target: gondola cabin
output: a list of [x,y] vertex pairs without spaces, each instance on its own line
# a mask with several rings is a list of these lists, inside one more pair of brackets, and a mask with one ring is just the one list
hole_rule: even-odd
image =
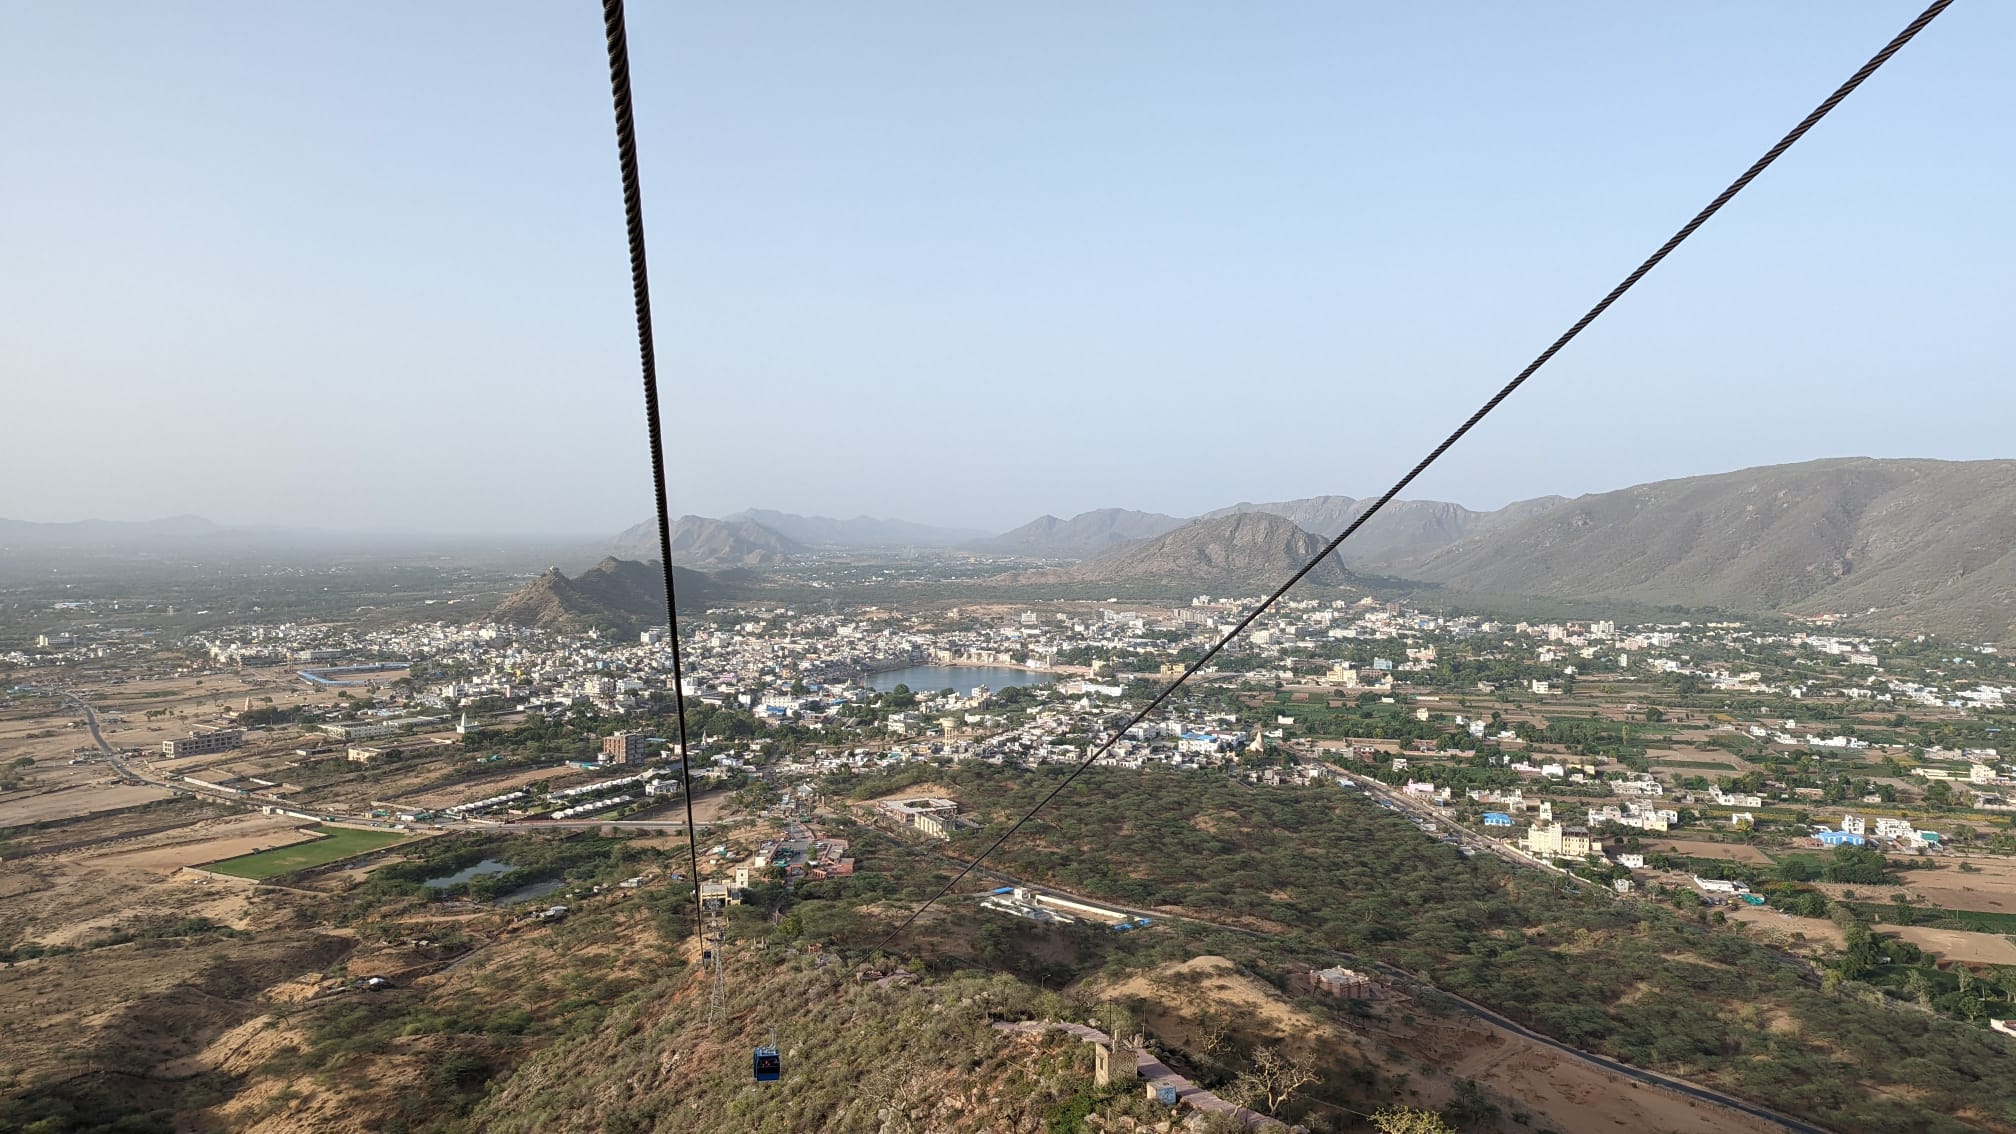
[[756,1047],[753,1057],[753,1070],[755,1080],[759,1082],[775,1082],[781,1079],[781,1059],[776,1047]]

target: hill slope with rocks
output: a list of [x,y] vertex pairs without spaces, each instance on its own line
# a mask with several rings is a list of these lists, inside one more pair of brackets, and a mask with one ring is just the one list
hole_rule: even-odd
[[[573,579],[554,566],[506,598],[489,614],[492,621],[566,631],[579,631],[595,628],[629,631],[665,622],[666,616],[661,568],[655,560],[649,563],[609,558]],[[713,596],[717,587],[706,574],[675,566],[675,584],[682,609],[703,607]]]
[[1381,564],[1394,573],[1471,593],[1623,600],[1751,613],[1843,614],[1873,628],[1900,633],[1928,632],[1998,642],[2016,637],[2016,461],[1959,462],[1843,458],[1665,481],[1576,499],[1519,522],[1426,555]]
[[[1339,559],[1351,563],[1367,563],[1431,552],[1469,538],[1525,521],[1566,502],[1566,497],[1548,496],[1514,503],[1494,511],[1477,511],[1452,503],[1428,500],[1394,500],[1338,549]],[[1256,504],[1244,502],[1205,514],[1210,517],[1253,512],[1277,514],[1327,541],[1372,506],[1375,499],[1325,495],[1288,501]]]
[[[1067,569],[1045,573],[1059,582],[1075,583],[1142,582],[1181,583],[1201,590],[1262,587],[1271,589],[1316,555],[1324,542],[1285,518],[1267,513],[1245,513],[1193,521],[1161,536],[1125,544]],[[1348,586],[1354,577],[1332,557],[1313,571],[1306,581],[1331,586]]]

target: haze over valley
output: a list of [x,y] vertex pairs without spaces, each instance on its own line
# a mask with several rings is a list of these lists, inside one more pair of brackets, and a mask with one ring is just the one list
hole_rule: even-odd
[[2016,1134],[2016,478],[2008,147],[2016,5],[1755,5],[676,5],[146,5],[0,5],[8,174],[0,180],[0,359],[0,1134]]

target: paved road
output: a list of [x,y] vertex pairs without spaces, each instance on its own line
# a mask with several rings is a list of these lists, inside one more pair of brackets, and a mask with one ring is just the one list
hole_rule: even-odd
[[[1444,997],[1465,1013],[1589,1065],[1644,1084],[1672,1091],[1694,1100],[1734,1110],[1774,1124],[1794,1134],[1832,1134],[1825,1128],[1695,1083],[1579,1049],[1530,1028],[1484,1006],[1439,988],[1423,977],[1382,962],[1336,950],[1316,949],[1297,941],[1297,947],[1324,954],[1355,968],[1375,970],[1399,983]],[[1283,935],[1218,922],[1188,914],[1172,914],[1165,910],[1133,908],[1095,896],[1078,894],[1052,885],[1027,881],[981,866],[971,873],[997,880],[1000,884],[1026,887],[1076,898],[1132,915],[1164,920],[1185,921],[1257,939],[1274,939]],[[937,856],[964,867],[968,861],[940,850]]]

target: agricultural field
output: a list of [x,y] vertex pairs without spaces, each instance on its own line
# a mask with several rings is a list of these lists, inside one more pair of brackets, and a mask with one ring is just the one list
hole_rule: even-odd
[[361,830],[348,828],[315,828],[322,837],[312,842],[301,843],[205,864],[203,869],[222,874],[258,880],[326,864],[398,844],[409,837],[403,833]]

